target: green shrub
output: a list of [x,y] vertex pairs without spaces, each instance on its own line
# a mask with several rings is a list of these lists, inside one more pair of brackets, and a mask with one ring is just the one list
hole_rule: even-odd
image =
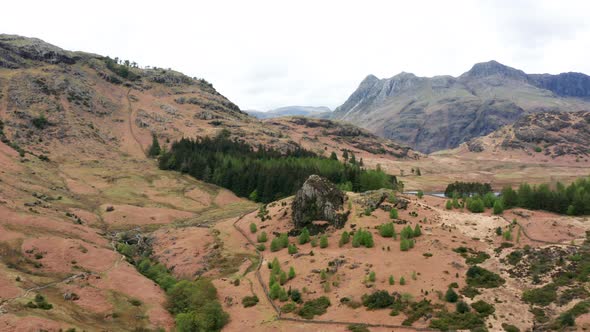
[[542,306],[546,306],[554,302],[557,298],[557,286],[553,282],[542,287],[534,289],[527,290],[523,292],[523,300],[528,303]]
[[390,237],[394,237],[395,233],[395,229],[393,223],[391,222],[387,223],[386,223],[379,226],[379,234],[383,237],[389,238]]
[[292,255],[297,253],[298,251],[297,247],[293,244],[289,244],[288,247],[288,253]]
[[424,194],[425,193],[421,190],[418,190],[416,195],[418,195],[416,196],[420,199],[423,198]]
[[511,325],[506,323],[502,323],[502,328],[507,332],[520,332],[520,329],[513,325]]
[[347,330],[351,331],[352,332],[370,332],[370,330],[365,325],[361,324],[352,324],[347,326]]
[[289,270],[288,277],[289,280],[293,279],[296,275],[295,272],[294,267],[291,266]]
[[373,293],[369,295],[363,295],[362,300],[364,306],[371,310],[375,309],[379,309],[386,308],[392,305],[395,301],[394,297],[390,295],[387,291],[381,290]]
[[503,205],[502,200],[498,199],[496,200],[495,201],[493,207],[493,213],[497,215],[502,214],[504,210],[504,206]]
[[399,218],[398,214],[398,210],[396,208],[392,208],[390,211],[389,215],[391,219],[397,219]]
[[328,239],[327,235],[322,235],[320,238],[320,248],[327,248],[328,246]]
[[487,317],[495,312],[495,310],[494,306],[482,300],[480,300],[471,304],[471,307],[479,314],[483,317]]
[[461,313],[461,314],[466,313],[470,311],[470,306],[466,303],[462,301],[458,301],[456,305],[456,312]]
[[302,245],[308,243],[310,240],[310,234],[307,228],[305,227],[304,227],[301,232],[298,238],[298,241],[300,245]]
[[267,241],[267,233],[264,231],[263,231],[257,236],[257,240],[259,243],[263,243]]
[[317,298],[317,299],[306,301],[303,306],[298,312],[298,315],[306,319],[313,319],[314,316],[319,315],[326,313],[327,309],[330,305],[330,299],[324,296]]
[[251,223],[250,225],[250,229],[251,233],[256,233],[257,231],[257,227],[255,223]]
[[245,296],[242,300],[242,304],[244,308],[255,306],[259,301],[258,297],[255,295],[251,296]]
[[421,228],[419,224],[416,224],[416,225],[413,231],[413,237],[418,237],[422,235]]
[[390,275],[388,280],[389,284],[390,285],[394,285],[395,283],[395,281],[393,275]]
[[473,287],[480,288],[495,288],[500,286],[504,284],[505,280],[498,275],[492,272],[478,266],[474,265],[469,268],[467,272],[467,284]]
[[50,125],[49,121],[47,119],[44,115],[39,115],[39,116],[32,119],[31,121],[33,125],[34,126],[38,129],[44,129]]
[[266,246],[263,244],[261,243],[257,245],[256,248],[259,251],[264,251],[266,250]]
[[368,278],[370,282],[375,282],[376,278],[376,275],[374,271],[372,271],[369,273],[369,277]]
[[406,283],[405,278],[403,277],[401,277],[399,281],[400,286],[401,285],[405,285]]
[[451,200],[447,200],[446,204],[446,208],[447,210],[451,210],[453,208]]
[[436,318],[431,320],[430,327],[443,331],[466,330],[485,330],[485,323],[483,319],[478,315],[472,312],[461,313],[457,312],[451,313],[443,311],[436,314]]
[[291,302],[286,304],[281,307],[281,312],[285,313],[289,313],[294,311],[297,309],[297,305],[294,303]]
[[445,294],[445,300],[448,302],[453,303],[457,302],[457,301],[459,297],[457,293],[451,288],[448,288],[448,289]]
[[350,234],[346,231],[344,231],[341,235],[340,241],[339,242],[339,246],[341,247],[346,244],[350,242]]

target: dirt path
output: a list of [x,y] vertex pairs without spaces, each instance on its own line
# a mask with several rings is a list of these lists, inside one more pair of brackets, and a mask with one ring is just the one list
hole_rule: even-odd
[[146,153],[146,152],[136,135],[133,128],[133,120],[135,117],[135,111],[132,106],[131,98],[130,97],[131,89],[129,89],[126,96],[128,105],[128,128],[131,135],[133,139],[145,157]]

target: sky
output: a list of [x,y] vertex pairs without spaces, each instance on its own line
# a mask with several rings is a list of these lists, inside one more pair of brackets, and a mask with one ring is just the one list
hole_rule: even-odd
[[0,32],[39,38],[65,49],[85,51],[133,61],[143,65],[171,68],[209,81],[223,94],[243,109],[266,110],[291,105],[327,106],[333,109],[342,104],[355,89],[363,78],[370,74],[384,79],[404,71],[420,76],[449,75],[457,76],[470,69],[473,64],[493,59],[529,73],[557,73],[571,71],[590,73],[590,1],[499,0],[465,1],[375,1],[288,0],[130,1],[38,1],[20,0],[3,3]]

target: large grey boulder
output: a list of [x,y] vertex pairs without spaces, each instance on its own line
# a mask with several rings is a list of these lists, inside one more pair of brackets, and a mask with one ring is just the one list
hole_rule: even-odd
[[325,221],[329,223],[323,227],[326,227],[331,225],[337,228],[342,228],[347,220],[348,212],[343,211],[344,202],[346,197],[344,193],[328,180],[317,175],[311,175],[305,182],[302,187],[296,194],[295,198],[292,204],[292,217],[295,228],[300,229],[306,226],[312,232],[319,232],[318,226],[313,224],[314,221]]

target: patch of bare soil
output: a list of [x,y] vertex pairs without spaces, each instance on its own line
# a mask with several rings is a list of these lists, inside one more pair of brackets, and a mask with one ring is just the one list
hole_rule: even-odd
[[[100,210],[104,211],[103,220],[112,227],[121,227],[138,226],[154,224],[169,224],[177,220],[189,218],[193,216],[193,213],[166,208],[144,207],[129,205],[103,205]],[[108,206],[112,206],[114,210],[106,213]]]

